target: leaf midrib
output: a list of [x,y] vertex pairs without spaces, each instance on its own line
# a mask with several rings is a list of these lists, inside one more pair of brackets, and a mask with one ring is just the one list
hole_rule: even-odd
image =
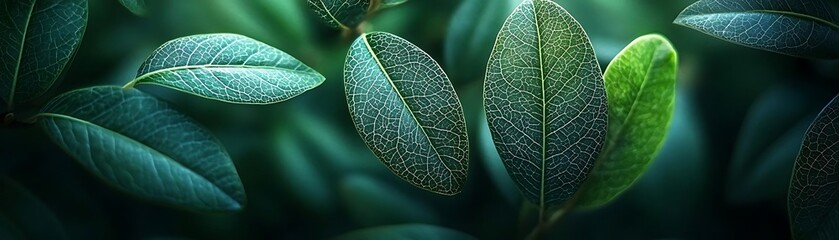
[[547,159],[546,158],[546,143],[547,139],[546,132],[546,111],[547,106],[546,103],[545,80],[542,49],[541,31],[539,23],[539,19],[537,9],[538,7],[537,2],[540,0],[536,0],[532,2],[533,4],[533,10],[537,41],[537,50],[539,57],[540,85],[542,106],[541,126],[542,127],[541,156],[541,163],[540,202],[540,211],[539,222],[543,221],[543,217],[545,209],[545,171]]
[[13,105],[20,69],[20,66],[22,62],[22,57],[27,40],[27,36],[32,17],[35,7],[38,2],[37,0],[34,0],[27,16],[27,20],[25,24],[24,29],[22,33],[22,37],[14,75],[13,74],[12,84],[10,89],[9,100],[7,104],[9,111],[13,110]]
[[[115,131],[97,124],[67,115],[55,113],[40,113],[32,118],[50,117],[55,118],[60,118],[85,124],[111,132],[112,136],[116,136],[130,142],[133,142],[142,147],[148,149],[148,152],[162,156],[167,159],[170,163],[178,166],[199,177],[207,182],[217,190],[222,193],[223,196],[232,202],[240,206],[243,204],[235,199],[226,191],[222,189],[204,176],[189,168],[167,155],[162,153],[156,149],[149,146],[139,141]],[[66,148],[63,145],[62,148]]]
[[143,81],[155,75],[169,72],[173,72],[181,70],[206,69],[223,69],[227,68],[232,69],[246,69],[269,70],[286,71],[304,74],[317,75],[321,80],[324,77],[316,72],[315,72],[310,69],[306,69],[300,70],[274,66],[262,66],[240,65],[230,65],[208,64],[202,65],[190,65],[173,67],[169,68],[165,68],[146,73],[142,75],[137,77],[131,81],[126,84],[123,88],[130,88],[139,83],[145,83]]
[[340,28],[349,30],[350,28],[342,23],[341,21],[337,20],[333,14],[331,13],[330,9],[327,8],[325,3],[321,0],[317,0],[321,5],[322,6],[324,11],[328,16],[330,18],[337,24]]
[[836,30],[839,30],[839,25],[830,21],[815,16],[794,12],[789,11],[773,10],[760,9],[756,10],[748,10],[739,12],[735,11],[729,11],[709,13],[705,13],[688,15],[681,18],[687,18],[696,16],[709,15],[734,14],[753,13],[764,13],[784,15],[811,20],[824,24]]
[[442,158],[438,151],[436,146],[434,145],[425,129],[418,119],[414,112],[405,100],[398,89],[395,85],[387,71],[385,70],[384,66],[380,61],[377,55],[374,51],[369,43],[367,38],[368,34],[364,34],[362,37],[365,46],[375,61],[380,70],[386,78],[388,82],[403,104],[408,111],[428,142],[437,158],[446,169],[450,175],[454,176],[454,171],[450,168]]

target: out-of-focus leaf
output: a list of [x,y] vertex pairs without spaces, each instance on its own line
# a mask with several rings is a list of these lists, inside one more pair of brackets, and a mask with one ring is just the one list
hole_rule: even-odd
[[822,0],[736,0],[701,0],[687,7],[673,22],[721,39],[749,47],[798,57],[835,58],[839,57],[839,23],[836,10],[829,2]]
[[477,239],[469,235],[458,231],[436,226],[423,224],[405,224],[403,225],[394,225],[357,230],[340,236],[335,239],[340,240],[389,240],[393,239],[408,240],[470,240]]
[[147,9],[147,4],[146,6],[145,0],[119,0],[120,3],[130,11],[136,15],[140,15],[141,16],[145,14]]
[[484,166],[494,184],[505,200],[513,206],[517,206],[520,205],[521,195],[515,184],[508,173],[499,155],[493,142],[489,127],[486,120],[486,117],[482,115],[480,119],[480,131],[478,138],[480,142],[479,146]]
[[302,136],[297,135],[298,131],[290,131],[294,129],[286,128],[279,132],[276,141],[277,145],[276,150],[278,158],[275,160],[278,167],[280,176],[283,180],[287,195],[296,200],[302,205],[305,211],[325,215],[329,213],[334,205],[334,189],[328,182],[329,178],[324,170],[326,166],[313,157],[311,152],[306,150],[314,150],[304,147],[308,144],[299,140]]
[[605,145],[597,160],[594,168],[578,196],[577,206],[590,208],[606,204],[629,187],[644,173],[663,145],[674,110],[677,72],[678,65],[676,52],[667,39],[659,35],[645,35],[630,43],[610,64],[605,73],[604,78],[609,104],[609,123]]
[[804,135],[806,131],[818,112],[825,98],[815,89],[798,86],[782,85],[769,91],[757,100],[745,118],[734,152],[727,178],[727,198],[734,203],[739,204],[752,203],[785,199],[789,186],[792,169]]
[[369,0],[308,0],[308,4],[323,21],[336,28],[347,29],[353,29],[364,20],[370,7],[371,1]]
[[393,7],[404,3],[408,1],[409,0],[380,0],[380,8],[384,8]]
[[291,56],[268,45],[244,36],[233,34],[209,34],[184,37],[167,42],[153,52],[149,58],[143,63],[134,80],[128,83],[125,87],[131,87],[137,84],[153,84],[167,87],[206,98],[232,103],[251,104],[269,104],[282,102],[320,85],[325,79],[322,75]]
[[795,162],[791,179],[788,198],[788,207],[793,237],[797,239],[834,239],[839,238],[839,95],[824,108],[807,130],[798,156]]
[[5,177],[0,177],[0,210],[0,239],[20,239],[43,240],[66,239],[64,229],[61,223],[49,208],[39,199],[20,185],[14,181]]
[[486,65],[496,37],[505,19],[522,0],[467,0],[462,2],[453,16],[447,32],[444,48],[445,63],[454,82],[469,82],[478,81],[485,76]]
[[462,106],[447,76],[436,62],[423,51],[406,40],[388,33],[376,32],[360,36],[351,46],[345,65],[345,90],[350,113],[356,128],[361,137],[378,158],[398,176],[420,188],[444,195],[453,195],[461,192],[465,183],[468,169],[468,139]]
[[488,122],[496,147],[510,175],[526,198],[543,210],[561,205],[573,196],[590,172],[605,140],[607,124],[607,103],[602,75],[589,39],[578,22],[560,6],[548,0],[525,0],[506,21],[499,34],[490,58],[485,84],[484,99]]
[[28,101],[40,96],[47,92],[56,81],[69,63],[80,44],[87,25],[88,7],[88,0],[4,0],[0,7],[0,40],[0,99],[6,102],[10,111],[15,103]]
[[372,226],[401,223],[428,223],[433,224],[439,221],[434,211],[422,203],[414,200],[381,182],[366,176],[358,175],[351,175],[341,180],[340,191],[341,197],[344,201],[348,211],[350,219],[357,225],[366,226]]
[[109,86],[80,89],[60,95],[47,104],[38,116],[41,125],[51,139],[92,173],[117,188],[140,198],[200,211],[238,211],[245,205],[245,192],[232,161],[217,139],[190,119],[174,110],[167,104],[135,89],[124,90],[118,87]]

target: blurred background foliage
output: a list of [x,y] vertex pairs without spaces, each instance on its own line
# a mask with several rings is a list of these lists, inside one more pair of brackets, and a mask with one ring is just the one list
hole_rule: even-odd
[[[0,182],[0,237],[22,235],[38,239],[58,239],[53,233],[72,239],[153,239],[164,238],[209,239],[316,239],[332,237],[359,228],[405,223],[428,223],[459,230],[482,239],[510,239],[533,225],[519,226],[521,199],[492,147],[481,108],[482,75],[486,60],[451,62],[458,57],[446,56],[449,29],[461,0],[412,0],[400,6],[378,12],[362,27],[367,31],[388,31],[411,41],[434,57],[450,74],[466,111],[471,143],[470,173],[464,192],[453,197],[440,196],[414,187],[389,172],[372,154],[353,130],[343,91],[343,62],[352,39],[320,22],[302,0],[208,0],[148,1],[151,8],[143,18],[133,15],[114,0],[90,0],[89,24],[82,44],[57,93],[91,85],[121,85],[133,78],[137,67],[153,49],[168,40],[192,34],[226,32],[245,34],[289,53],[328,77],[324,85],[287,102],[266,106],[244,106],[215,102],[157,87],[139,87],[168,101],[213,131],[226,146],[236,164],[249,198],[244,211],[229,215],[210,215],[173,209],[138,200],[110,188],[85,171],[40,133],[31,129],[4,129],[0,138],[0,173],[9,177]],[[566,239],[789,239],[789,228],[786,211],[786,192],[792,165],[806,126],[839,89],[839,62],[801,59],[745,48],[670,23],[692,0],[655,1],[651,0],[555,0],[577,18],[589,34],[603,68],[631,40],[646,33],[661,33],[669,38],[680,54],[676,115],[663,150],[647,172],[631,189],[600,210],[573,212],[549,236]],[[29,104],[38,108],[47,98]]]

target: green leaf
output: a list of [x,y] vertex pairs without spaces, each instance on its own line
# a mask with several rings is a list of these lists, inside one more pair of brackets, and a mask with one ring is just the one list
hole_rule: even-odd
[[88,6],[87,0],[55,0],[47,1],[25,0],[4,0],[0,11],[0,35],[0,68],[0,99],[6,102],[10,110],[15,103],[29,101],[46,93],[56,81],[69,63],[80,43],[87,24]]
[[485,75],[486,65],[496,37],[505,19],[522,0],[464,0],[455,12],[448,29],[444,45],[444,57],[447,68],[454,82],[479,82]]
[[62,239],[67,238],[62,224],[54,213],[41,200],[15,181],[5,177],[0,177],[0,210],[0,238],[5,239],[28,239],[37,240],[41,239],[45,240]]
[[[361,226],[375,226],[388,224],[409,223],[422,223],[433,224],[439,222],[438,218],[435,211],[427,206],[424,202],[418,201],[407,196],[403,193],[395,189],[386,182],[376,180],[371,177],[363,175],[351,175],[341,179],[340,184],[340,195],[346,207],[347,216],[351,219],[354,224]],[[377,209],[372,212],[371,209]]]
[[836,239],[839,235],[839,182],[839,131],[839,95],[825,107],[810,126],[806,133],[798,156],[795,163],[789,189],[788,204],[793,237],[797,239]]
[[486,78],[484,99],[488,122],[495,145],[509,173],[523,195],[542,210],[558,206],[573,196],[590,172],[605,140],[607,124],[607,102],[601,71],[589,39],[581,26],[570,14],[557,4],[547,0],[526,0],[514,10],[501,29],[489,61]]
[[203,97],[225,102],[243,104],[272,104],[290,99],[320,85],[326,79],[320,74],[286,53],[251,38],[234,34],[208,34],[183,37],[167,42],[157,49],[151,55],[142,65],[135,79],[127,84],[126,88],[139,84],[155,84]]
[[459,193],[465,184],[468,167],[468,140],[463,109],[448,78],[441,68],[430,56],[408,41],[388,33],[378,32],[362,35],[351,45],[345,66],[345,90],[350,113],[357,131],[368,146],[380,160],[398,176],[420,188],[440,194],[451,195]]
[[357,230],[340,236],[335,239],[340,240],[388,240],[392,239],[409,240],[470,240],[477,239],[464,233],[454,230],[431,225],[421,224],[404,224],[402,225],[393,225]]
[[839,57],[839,29],[837,13],[830,3],[823,0],[744,0],[736,1],[714,0],[701,0],[689,6],[675,19],[675,23],[727,41],[749,47],[798,57],[835,58]]
[[371,4],[371,0],[308,0],[309,7],[325,22],[334,28],[347,29],[353,29],[365,19]]
[[119,0],[120,3],[135,15],[139,15],[141,16],[145,14],[147,9],[147,4],[146,6],[145,0]]
[[638,38],[628,45],[609,65],[604,75],[604,79],[609,103],[609,123],[605,145],[596,162],[595,167],[578,196],[577,205],[581,207],[597,207],[609,202],[632,185],[647,169],[662,147],[674,112],[675,96],[675,82],[677,74],[677,54],[667,39],[659,35],[646,35]]
[[399,5],[400,5],[408,1],[409,0],[380,0],[381,2],[380,8],[384,8],[393,7]]
[[495,146],[490,131],[485,115],[482,113],[480,128],[478,137],[480,142],[479,146],[484,167],[496,188],[496,190],[511,206],[518,207],[521,203],[521,195],[511,177],[507,172]]
[[245,205],[245,193],[233,163],[221,143],[206,130],[184,115],[173,110],[168,104],[135,89],[124,90],[117,87],[109,86],[80,89],[60,95],[48,103],[39,115],[40,124],[51,139],[92,173],[119,189],[144,199],[201,211],[238,211]]

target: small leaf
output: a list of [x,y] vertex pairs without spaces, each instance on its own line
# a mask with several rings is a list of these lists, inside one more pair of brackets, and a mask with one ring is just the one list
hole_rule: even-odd
[[371,3],[371,0],[308,0],[308,4],[322,20],[334,28],[349,29],[353,29],[365,19]]
[[581,207],[595,207],[605,204],[630,187],[646,170],[663,145],[674,110],[676,73],[678,68],[676,52],[667,39],[659,35],[645,35],[632,42],[611,62],[604,75],[604,79],[609,103],[609,123],[605,145],[597,160],[596,165],[578,196],[577,205]]
[[130,11],[134,14],[137,15],[141,16],[145,14],[147,9],[147,4],[146,6],[145,0],[119,0],[120,3]]
[[753,48],[799,57],[830,58],[839,58],[839,23],[835,9],[827,2],[823,0],[741,0],[737,1],[725,0],[701,0],[689,6],[675,19],[675,23],[727,41]]
[[125,90],[111,86],[80,89],[60,95],[48,103],[38,116],[42,127],[52,140],[91,172],[116,188],[145,199],[195,210],[208,211],[238,211],[245,205],[245,193],[233,163],[224,148],[209,132],[163,102],[136,89]]
[[492,50],[495,38],[506,18],[522,0],[467,0],[462,2],[453,16],[446,35],[444,50],[444,57],[447,68],[454,82],[479,82],[485,75],[487,60]]
[[15,103],[29,101],[46,93],[56,81],[69,63],[80,43],[87,24],[88,8],[88,0],[55,0],[47,1],[25,0],[4,0],[0,9],[0,33],[0,67],[0,99],[6,102],[10,110]]
[[156,84],[199,96],[225,102],[243,104],[272,104],[290,99],[320,85],[326,79],[320,74],[286,53],[251,38],[234,34],[208,34],[206,35],[196,35],[175,39],[164,44],[156,50],[152,54],[142,65],[135,79],[127,84],[126,88],[139,84]]
[[505,22],[499,34],[490,58],[487,71],[484,100],[489,125],[495,145],[510,175],[524,196],[542,210],[558,206],[572,197],[587,177],[602,146],[606,135],[607,121],[607,103],[602,75],[589,39],[580,24],[563,8],[550,0],[525,0]]
[[825,107],[810,126],[805,136],[793,169],[788,198],[788,205],[793,237],[797,239],[834,239],[839,238],[839,189],[839,138],[839,95]]
[[67,238],[62,224],[54,213],[38,198],[21,185],[14,181],[5,177],[0,177],[0,210],[0,239],[30,239],[37,240],[41,239],[46,240],[63,239]]
[[468,141],[463,109],[447,76],[433,59],[416,46],[405,40],[389,33],[376,32],[360,36],[351,46],[345,65],[345,90],[350,112],[357,131],[368,146],[380,160],[398,176],[420,188],[444,195],[452,195],[460,192],[465,184],[468,167]]
[[409,240],[426,240],[430,239],[451,240],[470,240],[477,239],[473,237],[461,232],[431,225],[421,224],[404,224],[402,225],[392,225],[365,229],[354,231],[340,236],[335,239],[340,240],[388,240],[392,239]]

